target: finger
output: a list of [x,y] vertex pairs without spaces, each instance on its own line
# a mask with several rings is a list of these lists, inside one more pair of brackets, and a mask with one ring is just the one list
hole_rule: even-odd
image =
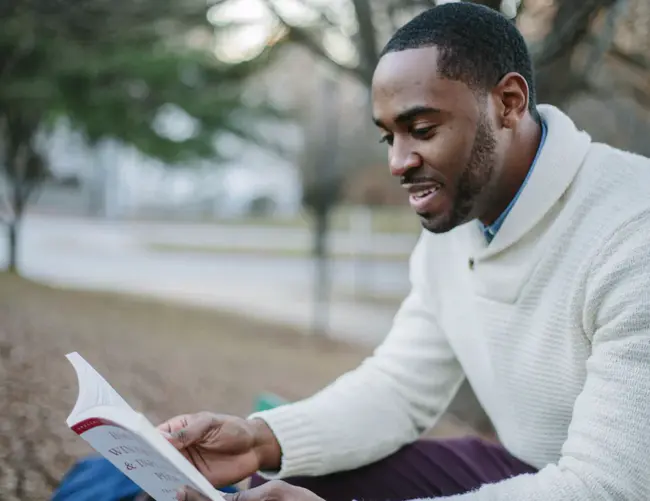
[[177,416],[160,424],[156,427],[159,432],[168,440],[170,440],[173,432],[183,428],[185,424],[190,417],[191,416],[189,414]]
[[179,429],[183,428],[188,421],[192,418],[192,414],[183,414],[174,417],[158,425],[157,428],[159,431],[168,433],[170,434]]
[[180,501],[210,501],[208,498],[190,487],[186,487],[182,489],[177,493],[177,499]]
[[[217,422],[212,414],[206,413],[201,413],[194,415],[185,415],[177,417],[162,425],[163,432],[168,431],[167,440],[178,449],[184,449],[201,441],[210,430],[217,426]],[[168,423],[169,428],[165,428]]]
[[293,487],[282,481],[273,480],[254,488],[240,491],[233,494],[224,494],[226,501],[265,501],[269,499],[275,499],[279,500],[286,499],[288,495]]

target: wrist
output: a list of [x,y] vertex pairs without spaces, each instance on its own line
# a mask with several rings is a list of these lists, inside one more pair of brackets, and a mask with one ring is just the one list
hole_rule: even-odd
[[254,442],[253,447],[258,460],[259,470],[274,471],[278,471],[281,466],[281,449],[278,441],[272,430],[264,420],[260,418],[254,418],[247,421],[251,426]]

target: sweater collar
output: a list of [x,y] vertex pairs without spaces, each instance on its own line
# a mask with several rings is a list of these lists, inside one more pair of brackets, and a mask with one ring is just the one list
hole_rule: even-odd
[[488,243],[492,241],[494,237],[501,227],[506,218],[514,206],[527,183],[534,168],[537,162],[543,147],[544,147],[547,131],[546,123],[541,119],[541,128],[542,130],[540,143],[537,152],[533,161],[522,184],[514,197],[510,202],[507,207],[493,224],[487,226],[478,221],[479,226],[483,232]]
[[[539,105],[538,109],[547,127],[547,133],[544,147],[539,153],[535,169],[531,173],[527,182],[500,229],[488,247],[480,231],[484,244],[477,258],[485,258],[498,253],[515,243],[538,224],[569,187],[585,158],[591,143],[591,138],[586,132],[579,130],[570,118],[557,108],[549,105]],[[472,226],[472,234],[478,230],[475,222]]]

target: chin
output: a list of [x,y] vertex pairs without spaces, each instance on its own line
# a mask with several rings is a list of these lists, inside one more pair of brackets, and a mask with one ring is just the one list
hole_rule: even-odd
[[459,225],[455,223],[449,215],[445,214],[436,215],[426,214],[418,214],[423,228],[428,231],[435,234],[442,234],[452,230]]

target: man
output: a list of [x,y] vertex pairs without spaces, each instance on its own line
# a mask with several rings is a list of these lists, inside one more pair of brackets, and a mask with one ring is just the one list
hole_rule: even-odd
[[[399,500],[433,497],[459,501],[643,501],[650,499],[650,160],[594,142],[560,111],[552,106],[536,106],[533,73],[524,40],[512,23],[493,11],[468,3],[454,3],[430,9],[400,29],[386,46],[375,73],[372,87],[374,119],[389,150],[390,169],[408,191],[410,202],[425,228],[412,256],[410,271],[412,289],[397,314],[387,339],[365,363],[309,399],[242,419],[205,413],[175,418],[160,426],[170,439],[217,487],[255,474],[253,488],[236,496],[238,501]],[[494,424],[501,446],[476,439],[436,441],[418,438],[438,420],[466,378]],[[199,500],[204,498],[189,490],[180,499]]]

